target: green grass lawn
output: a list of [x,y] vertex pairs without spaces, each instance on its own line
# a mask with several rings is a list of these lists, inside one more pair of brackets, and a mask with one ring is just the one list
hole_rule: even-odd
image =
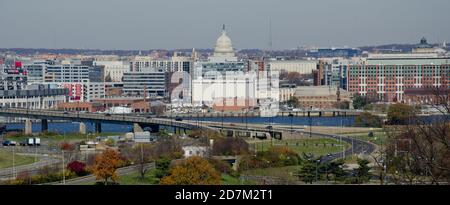
[[[117,182],[121,185],[157,185],[158,183],[158,179],[154,177],[154,170],[150,170],[150,171],[146,173],[144,181],[140,178],[140,174],[136,171],[126,175],[119,176],[119,178]],[[227,174],[222,174],[221,177],[221,184],[224,185],[251,185],[254,184],[250,181],[241,181],[238,177],[234,177]],[[83,185],[92,185],[96,183],[83,183],[85,184],[80,184]]]
[[[12,152],[3,150],[0,150],[0,168],[5,168],[12,167],[13,165],[13,163]],[[24,156],[16,154],[15,153],[14,161],[14,165],[16,166],[34,163],[34,159],[36,158],[29,156]]]
[[222,174],[221,177],[221,185],[254,185],[254,183],[250,181],[246,180],[242,181],[238,178],[240,177],[234,177],[227,174]]
[[[344,142],[339,142],[339,140],[332,139],[326,138],[313,138],[311,139],[304,139],[282,140],[274,140],[272,141],[268,140],[260,141],[256,142],[256,149],[259,151],[264,151],[268,149],[272,146],[286,146],[300,154],[305,153],[311,153],[316,156],[325,155],[328,153],[333,153],[340,152],[343,150],[342,146],[346,146],[346,150],[350,145]],[[250,142],[250,147],[255,149],[255,142]]]
[[140,175],[137,171],[130,174],[126,175],[119,176],[119,178],[117,182],[121,185],[151,185],[158,184],[158,179],[154,177],[154,170],[149,170],[145,175],[144,179],[142,180]]
[[[120,176],[118,178],[117,183],[119,183],[119,185],[153,185],[158,184],[158,179],[154,177],[154,169],[147,171],[143,180],[142,180],[138,171],[135,171],[129,174]],[[88,183],[83,183],[79,185],[94,185],[95,183],[90,182]]]
[[347,134],[346,136],[354,137],[358,139],[365,140],[363,141],[368,141],[378,145],[381,145],[382,143],[386,143],[387,136],[385,132],[381,131],[375,131],[373,132],[374,136],[373,137],[369,137],[368,134],[368,132],[361,133],[357,133]]
[[5,139],[7,140],[11,140],[19,142],[21,141],[25,141],[27,138],[32,137],[37,137],[41,138],[41,141],[53,141],[57,142],[64,141],[79,141],[88,139],[91,140],[95,140],[96,137],[101,136],[107,136],[118,135],[121,133],[104,133],[90,134],[92,135],[86,134],[72,133],[68,133],[64,135],[53,133],[41,133],[31,136],[22,134],[18,134],[11,136],[6,136]]
[[299,179],[297,177],[293,175],[297,171],[299,167],[297,166],[286,166],[284,167],[276,167],[266,168],[247,170],[242,172],[241,174],[244,175],[263,176],[269,176],[287,180],[291,181],[295,181]]

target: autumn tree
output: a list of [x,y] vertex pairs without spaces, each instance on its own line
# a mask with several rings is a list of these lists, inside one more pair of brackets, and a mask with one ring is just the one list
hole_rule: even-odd
[[193,156],[186,159],[181,162],[177,165],[170,169],[169,175],[161,179],[160,184],[171,185],[216,185],[220,184],[220,173],[216,170],[214,168],[208,161],[197,156]]
[[120,166],[121,162],[121,158],[118,152],[114,150],[110,149],[108,149],[99,155],[95,158],[95,163],[92,169],[93,173],[96,177],[97,180],[103,180],[104,184],[107,185],[109,179],[110,179],[115,182],[117,180],[118,176],[116,172],[116,169]]
[[76,145],[68,142],[63,142],[59,144],[59,146],[62,152],[63,152],[63,156],[66,161],[72,161],[76,153],[74,152],[76,148]]
[[366,96],[362,96],[358,94],[355,94],[353,97],[353,105],[354,109],[360,109],[364,108],[368,103],[369,105],[369,101],[367,97]]
[[286,77],[289,83],[298,85],[299,86],[306,86],[310,84],[305,80],[310,79],[313,77],[311,75],[303,74],[301,74],[297,72],[289,72]]
[[341,101],[334,103],[334,106],[338,109],[349,109],[350,105],[350,102],[345,100],[346,101]]
[[248,144],[244,139],[240,138],[237,138],[228,137],[224,138],[220,138],[218,139],[214,142],[212,151],[213,155],[238,155],[248,153]]
[[367,127],[381,127],[383,122],[381,118],[368,112],[363,112],[359,114],[361,115],[355,117],[355,124],[356,126]]
[[180,142],[174,137],[168,137],[166,138],[162,138],[157,141],[153,149],[153,151],[152,155],[156,158],[167,157],[173,159],[177,158],[181,158],[183,154],[183,151]]
[[286,102],[288,106],[295,108],[296,108],[300,107],[300,103],[298,98],[295,96],[291,96],[293,97],[289,97],[291,98]]
[[389,124],[399,125],[403,125],[412,123],[412,119],[413,120],[416,113],[416,109],[413,107],[406,104],[400,103],[396,103],[398,104],[393,104],[389,106],[387,116]]
[[151,106],[150,111],[157,116],[160,116],[164,114],[166,110],[166,106],[164,105],[154,105],[156,106]]
[[68,162],[67,169],[73,172],[79,176],[82,176],[87,174],[86,168],[86,164],[82,162],[76,160],[69,163]]

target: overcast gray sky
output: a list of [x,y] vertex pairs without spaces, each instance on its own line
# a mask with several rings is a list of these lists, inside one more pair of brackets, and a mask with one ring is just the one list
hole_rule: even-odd
[[444,0],[237,0],[0,0],[0,48],[88,48],[111,49],[200,48],[212,48],[223,24],[227,24],[227,29],[235,48],[267,48],[269,44],[269,17],[272,23],[273,49],[281,49],[307,45],[324,46],[356,46],[395,43],[416,43],[423,35],[431,42],[450,41],[450,0]]

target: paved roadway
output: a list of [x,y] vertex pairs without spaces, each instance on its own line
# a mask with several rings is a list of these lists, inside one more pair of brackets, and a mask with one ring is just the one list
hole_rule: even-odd
[[[24,171],[28,171],[29,176],[30,175],[34,175],[38,174],[39,170],[44,167],[46,166],[50,166],[61,163],[61,159],[54,157],[50,155],[45,154],[43,155],[39,155],[39,161],[35,162],[35,163],[17,166],[13,168],[14,167],[3,168],[5,169],[0,169],[0,180],[7,180],[13,178],[13,174],[14,172],[16,176],[19,174]],[[19,154],[21,153],[16,153]]]
[[[11,117],[34,118],[38,119],[59,120],[67,120],[77,122],[88,122],[105,123],[128,124],[138,123],[143,124],[151,124],[183,128],[188,129],[194,129],[199,127],[195,124],[188,123],[184,121],[177,121],[172,119],[162,118],[149,118],[140,116],[126,115],[114,114],[108,115],[101,113],[66,112],[51,110],[34,110],[19,108],[2,108],[0,111],[0,116]],[[200,126],[204,129],[213,129],[207,126]]]
[[[337,140],[341,140],[351,145],[348,149],[342,152],[332,153],[331,156],[324,156],[321,161],[331,161],[335,159],[341,158],[345,156],[349,156],[353,154],[370,154],[376,150],[377,146],[373,143],[362,140],[355,138],[345,136],[326,134],[311,132],[312,136],[317,137],[332,138]],[[235,128],[244,130],[248,127],[260,129],[264,130],[269,131],[269,130],[265,128],[269,125],[265,124],[256,124],[234,123],[224,123],[224,127],[229,128]],[[303,126],[292,126],[292,130],[294,133],[303,134],[303,136],[309,136],[309,131]],[[282,132],[291,132],[291,125],[278,125],[274,124],[272,130]],[[221,126],[223,122],[201,122],[201,124],[205,124],[212,127]],[[198,122],[192,119],[191,123]]]
[[[97,181],[95,176],[93,175],[86,175],[88,176],[79,177],[71,179],[65,181],[65,185],[79,185],[91,183],[95,183]],[[130,166],[124,167],[117,169],[116,173],[120,176],[126,175],[134,172],[137,171],[140,165],[134,165]],[[147,169],[154,169],[155,167],[155,163],[149,163],[145,165]],[[48,183],[42,185],[64,185],[63,182],[54,182],[52,183]]]

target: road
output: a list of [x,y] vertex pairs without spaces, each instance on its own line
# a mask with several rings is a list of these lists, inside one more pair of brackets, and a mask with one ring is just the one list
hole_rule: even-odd
[[[7,180],[13,178],[13,173],[17,176],[18,174],[22,172],[27,171],[29,175],[33,175],[38,174],[39,170],[44,167],[47,166],[52,166],[56,164],[60,164],[61,163],[61,159],[51,156],[52,155],[42,154],[44,155],[39,155],[39,161],[35,162],[35,163],[13,167],[6,168],[2,169],[0,169],[0,180]],[[21,153],[16,153],[19,154]]]
[[[377,147],[375,144],[355,138],[344,136],[328,134],[324,134],[315,132],[311,132],[311,136],[317,137],[332,138],[337,140],[341,140],[352,145],[352,146],[343,152],[334,153],[327,157],[325,157],[321,160],[329,161],[346,156],[349,156],[353,154],[369,154],[375,151]],[[300,134],[298,135],[309,136],[309,131],[303,126],[292,126],[286,125],[278,125],[274,124],[272,130],[287,133],[292,132]],[[256,124],[234,123],[224,123],[224,127],[232,127],[245,130],[247,127],[255,129],[262,129],[264,130],[267,126],[267,124]],[[215,126],[221,126],[222,122],[200,122],[212,127]],[[198,123],[194,120],[191,120],[190,123]]]
[[[62,183],[64,182],[59,182],[47,183],[43,185],[79,185],[91,183],[93,184],[94,183],[97,181],[95,176],[93,175],[86,175],[88,176],[79,177],[71,179],[65,181],[65,184]],[[116,173],[117,171],[118,176],[121,176],[129,174],[134,172],[138,169],[140,165],[134,165],[130,166],[124,167],[117,169]],[[155,163],[149,163],[145,165],[147,169],[154,169],[155,167]]]

